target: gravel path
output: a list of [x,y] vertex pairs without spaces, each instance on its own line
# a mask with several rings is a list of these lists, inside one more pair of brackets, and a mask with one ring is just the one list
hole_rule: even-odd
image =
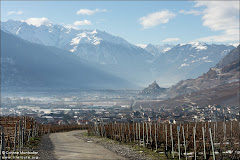
[[39,158],[43,160],[56,160],[56,158],[54,156],[54,146],[51,141],[49,137],[49,134],[45,134],[47,135],[43,135],[42,137],[38,148]]
[[93,136],[86,136],[87,131],[77,130],[78,131],[63,132],[59,133],[55,133],[44,135],[41,139],[40,146],[39,144],[38,150],[40,159],[47,160],[55,160],[59,159],[66,160],[78,160],[82,159],[86,160],[99,159],[103,160],[107,159],[122,160],[126,159],[133,160],[148,160],[152,159],[140,151],[135,150],[129,145],[119,144],[121,143],[106,138],[102,138]]
[[94,143],[98,144],[111,151],[116,153],[117,154],[126,158],[126,159],[133,160],[149,160],[153,158],[148,157],[143,153],[135,150],[131,148],[132,147],[128,145],[124,145],[112,140],[105,138],[100,138],[93,136],[86,136],[86,133],[84,136],[83,131],[82,133],[76,134],[74,135],[80,139],[82,139],[86,142],[90,143]]
[[98,160],[96,159],[103,160],[109,159],[120,160],[124,160],[125,158],[121,156],[120,156],[113,152],[107,149],[102,146],[95,143],[87,142],[80,138],[78,138],[74,135],[80,135],[87,131],[80,130],[76,130],[78,131],[63,132],[50,134],[50,138],[54,146],[54,155],[57,159],[64,160],[82,160],[80,159],[89,160]]

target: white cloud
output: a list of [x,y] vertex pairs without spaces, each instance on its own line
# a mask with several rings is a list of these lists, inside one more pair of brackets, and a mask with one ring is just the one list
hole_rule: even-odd
[[180,67],[185,67],[189,66],[189,64],[183,63],[183,65],[182,63]]
[[174,18],[176,15],[173,13],[167,10],[163,10],[163,11],[152,13],[146,16],[142,17],[139,19],[140,23],[143,27],[145,29],[154,27],[160,24],[164,24],[168,23],[170,19]]
[[78,10],[76,14],[79,15],[93,15],[98,12],[107,12],[107,10],[105,9],[97,9],[93,10],[87,9],[82,9]]
[[204,37],[196,39],[197,41],[206,42],[220,42],[235,41],[239,41],[239,31],[238,33],[230,35],[229,34],[225,34],[225,33],[221,35],[211,36]]
[[75,26],[86,25],[91,25],[92,24],[91,21],[87,20],[82,20],[84,21],[75,21],[74,24]]
[[138,44],[135,46],[137,46],[144,49],[145,48],[148,46],[145,44]]
[[23,11],[10,11],[6,14],[9,15],[11,15],[16,14],[14,15],[19,15],[23,14]]
[[179,13],[184,14],[188,14],[197,15],[195,16],[202,14],[202,12],[198,10],[189,10],[191,11],[180,10]]
[[168,42],[179,41],[181,39],[177,38],[168,38],[161,41],[164,42]]
[[34,26],[38,27],[42,25],[51,25],[51,23],[48,19],[48,18],[43,17],[41,18],[30,18],[26,20],[21,20],[23,21],[30,25],[34,25]]
[[203,26],[209,27],[211,30],[216,31],[222,31],[222,34],[212,36],[204,37],[197,39],[197,41],[214,42],[235,41],[239,41],[239,1],[220,1],[222,2],[216,1],[197,1],[195,7],[205,7],[202,18],[203,22]]

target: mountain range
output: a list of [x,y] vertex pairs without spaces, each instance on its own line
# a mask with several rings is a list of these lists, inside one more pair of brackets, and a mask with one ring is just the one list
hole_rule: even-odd
[[134,85],[118,77],[109,74],[101,70],[95,68],[89,65],[85,61],[81,60],[75,55],[68,51],[64,50],[54,47],[46,46],[30,42],[22,39],[12,34],[1,31],[1,89],[6,90],[16,89],[23,90],[27,90],[32,88],[39,89],[55,88],[60,89],[66,89],[64,88],[73,89],[93,89],[100,88],[98,89],[107,88],[126,88]]
[[71,28],[67,28],[60,25],[51,24],[38,26],[30,25],[25,22],[9,20],[5,22],[1,22],[1,29],[33,44],[38,44],[48,49],[52,47],[60,49],[62,52],[64,51],[68,54],[75,57],[74,59],[79,61],[84,62],[93,68],[97,68],[108,74],[128,81],[140,86],[144,86],[155,79],[161,87],[168,87],[177,83],[178,81],[190,78],[195,78],[208,71],[209,67],[214,67],[223,57],[235,47],[231,45],[222,45],[193,42],[185,44],[171,45],[154,45],[150,44],[143,48],[139,47],[128,42],[120,37],[114,36],[104,31],[94,30],[76,30]]
[[[140,83],[146,80],[150,80],[146,77],[150,77],[149,70],[150,66],[149,62],[152,58],[152,55],[145,50],[141,48],[129,43],[121,37],[113,36],[103,31],[95,30],[78,30],[62,27],[64,26],[50,24],[38,26],[30,25],[24,22],[10,20],[6,22],[2,22],[2,29],[16,35],[21,38],[30,42],[39,44],[47,46],[54,46],[54,47],[69,51],[73,54],[86,61],[97,68],[102,69],[112,74],[129,80],[135,83]],[[139,78],[143,75],[149,75],[145,77]]]
[[179,81],[191,78],[196,78],[202,74],[208,71],[209,68],[214,66],[228,53],[235,48],[234,46],[222,45],[210,44],[195,42],[184,44],[179,44],[174,47],[160,56],[154,61],[153,68],[156,76],[155,78],[160,86],[162,83],[171,82],[166,86],[172,86],[170,85],[175,84]]
[[[213,67],[208,70],[208,71],[197,78],[193,79],[182,80],[168,89],[164,92],[159,93],[156,97],[159,97],[163,100],[157,101],[142,101],[136,102],[135,107],[144,107],[158,109],[162,107],[173,108],[179,106],[196,106],[205,107],[209,105],[228,106],[239,106],[240,93],[239,89],[240,85],[239,83],[240,77],[240,45],[229,53],[218,63]],[[145,89],[149,89],[153,90],[152,87],[148,87]]]

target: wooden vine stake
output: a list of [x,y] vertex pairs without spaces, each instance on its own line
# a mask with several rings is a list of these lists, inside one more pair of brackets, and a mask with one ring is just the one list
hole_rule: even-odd
[[204,155],[204,159],[206,159],[206,154],[205,141],[205,131],[204,127],[202,127],[203,139],[203,143]]
[[138,128],[137,130],[138,126],[136,122],[135,128],[136,130],[136,140],[138,143]]
[[224,138],[224,143],[226,139],[226,137],[225,124],[225,122],[223,122],[223,126]]
[[212,137],[211,128],[209,128],[209,131],[211,143],[213,155],[213,160],[215,160],[215,154],[213,141]]
[[128,124],[129,136],[129,142],[131,142],[131,135],[129,123]]
[[196,156],[196,129],[197,128],[193,127],[193,134],[194,138],[193,136],[194,140],[194,154],[195,160],[197,159]]
[[166,152],[167,150],[167,124],[165,124],[165,128],[166,140]]
[[183,136],[184,144],[185,154],[186,160],[187,160],[187,156],[186,147],[186,143],[184,130],[184,126],[182,126]]
[[157,143],[157,133],[156,122],[155,125],[155,144],[156,150],[157,152],[157,146],[158,148]]
[[151,146],[153,141],[152,138],[152,127],[151,129],[152,124],[151,121],[149,126],[150,130],[150,138]]
[[136,142],[135,139],[135,133],[134,122],[133,123],[133,132],[134,140],[134,144]]
[[143,124],[143,147],[145,147],[144,134],[144,121]]
[[173,137],[172,128],[172,124],[170,124],[170,132],[171,136],[172,150],[172,157],[174,160],[174,150]]
[[216,143],[216,124],[214,122],[214,143]]
[[15,128],[14,141],[14,153],[16,151],[16,147],[17,137],[17,129],[18,123],[16,121]]
[[2,153],[4,149],[4,130],[3,126],[0,126],[1,128],[1,148],[0,153],[1,151],[0,155],[0,159],[2,159]]
[[18,143],[18,151],[21,152],[21,135],[22,131],[21,133],[22,127],[22,121],[20,119],[19,124],[19,130]]
[[148,123],[146,121],[146,133],[147,137],[146,141],[146,145],[148,145],[149,140],[148,137]]
[[180,145],[180,128],[181,127],[177,126],[177,130],[178,138],[178,150],[179,160],[181,159]]
[[139,140],[139,145],[140,147],[141,140],[140,131],[141,133],[141,128],[140,123],[138,123],[139,127],[139,138],[138,136]]

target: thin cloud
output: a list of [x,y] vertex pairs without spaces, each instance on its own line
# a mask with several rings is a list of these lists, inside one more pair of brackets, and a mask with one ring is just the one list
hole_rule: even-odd
[[198,10],[190,10],[188,11],[184,10],[180,10],[179,13],[183,14],[187,15],[185,14],[190,15],[188,14],[196,15],[197,16],[202,14],[202,12]]
[[169,38],[162,40],[162,42],[169,42],[180,41],[180,38]]
[[82,20],[84,21],[75,21],[74,24],[76,26],[87,25],[91,25],[92,24],[91,21],[87,20]]
[[107,12],[107,10],[105,9],[97,9],[93,10],[87,9],[81,9],[77,11],[76,14],[79,15],[93,15],[99,12]]
[[177,15],[167,10],[163,10],[163,11],[152,13],[146,16],[139,18],[139,21],[143,28],[146,29],[154,27],[161,24],[165,24],[169,22],[169,20],[175,17]]
[[9,16],[10,15],[19,15],[23,14],[23,11],[10,11],[6,14]]

